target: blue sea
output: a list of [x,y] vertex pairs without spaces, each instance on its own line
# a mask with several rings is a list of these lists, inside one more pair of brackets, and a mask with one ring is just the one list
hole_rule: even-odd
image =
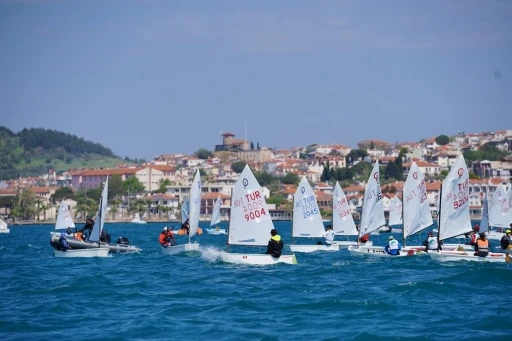
[[[465,262],[439,263],[426,256],[383,258],[367,256],[351,256],[346,249],[339,252],[297,253],[298,265],[250,266],[227,264],[219,261],[219,254],[226,250],[227,236],[202,234],[193,238],[202,245],[201,254],[162,255],[157,236],[166,224],[106,224],[106,229],[115,241],[119,236],[127,236],[131,243],[142,248],[143,252],[132,254],[115,254],[106,258],[55,258],[49,240],[53,225],[13,226],[10,234],[0,234],[0,340],[315,340],[512,340],[512,266],[508,264]],[[290,242],[290,222],[275,223],[285,242]],[[374,244],[383,246],[390,234],[371,235]],[[408,245],[420,243],[426,236],[426,232],[409,240]],[[188,237],[179,236],[177,241],[185,242]],[[210,227],[205,222],[202,229]]]

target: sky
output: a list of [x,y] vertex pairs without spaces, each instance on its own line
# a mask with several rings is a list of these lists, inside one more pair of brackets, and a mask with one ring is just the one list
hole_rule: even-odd
[[232,132],[237,140],[246,138],[263,147],[282,149],[313,144],[340,143],[354,148],[361,140],[413,141],[445,134],[512,129],[512,0],[339,0],[180,1],[140,0],[0,0],[0,123],[17,133],[24,128],[39,127],[58,130],[104,144],[122,157],[153,159],[158,154],[192,153],[201,148],[211,150],[222,142],[221,133]]

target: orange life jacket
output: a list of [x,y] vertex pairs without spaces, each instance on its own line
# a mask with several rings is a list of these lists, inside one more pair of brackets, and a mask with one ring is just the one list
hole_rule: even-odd
[[166,233],[161,233],[159,236],[159,242],[160,244],[164,244],[166,243],[166,239],[167,235]]
[[478,251],[481,252],[488,252],[488,249],[489,243],[487,239],[486,240],[478,239],[477,242]]
[[75,238],[82,241],[84,240],[82,232],[79,232],[75,233]]

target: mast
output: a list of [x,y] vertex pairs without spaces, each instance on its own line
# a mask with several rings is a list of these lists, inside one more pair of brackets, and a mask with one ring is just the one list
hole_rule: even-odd
[[[402,233],[403,247],[407,246],[406,245],[405,229],[404,214],[404,210],[403,199],[404,191],[402,191],[402,210],[401,214],[402,220]],[[398,197],[397,200],[399,200]]]
[[231,219],[232,211],[233,196],[233,192],[234,188],[232,188],[231,191],[230,205],[229,218],[227,232],[227,251],[229,254],[229,243]]
[[292,246],[294,244],[293,229],[294,228],[293,224],[294,218],[295,202],[295,196],[294,194],[293,199],[292,211],[291,224],[292,224],[291,229],[291,242]]
[[438,229],[437,240],[439,250],[440,248],[440,234],[441,228],[440,224],[441,220],[441,215],[442,197],[442,186],[443,184],[441,182],[440,188],[439,199],[438,218]]

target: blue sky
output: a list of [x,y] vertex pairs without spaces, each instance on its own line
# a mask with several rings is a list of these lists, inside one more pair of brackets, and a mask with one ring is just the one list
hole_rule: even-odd
[[371,138],[392,142],[418,140],[446,133],[512,129],[512,0],[460,0],[260,1],[58,0],[0,0],[0,123],[16,132],[26,127],[42,127],[67,132],[106,145],[118,155],[149,159],[161,153],[191,153],[200,148],[211,149],[221,142],[220,131],[244,138],[247,123],[247,138],[263,146],[280,149],[317,143],[341,143],[355,147],[358,141]]

